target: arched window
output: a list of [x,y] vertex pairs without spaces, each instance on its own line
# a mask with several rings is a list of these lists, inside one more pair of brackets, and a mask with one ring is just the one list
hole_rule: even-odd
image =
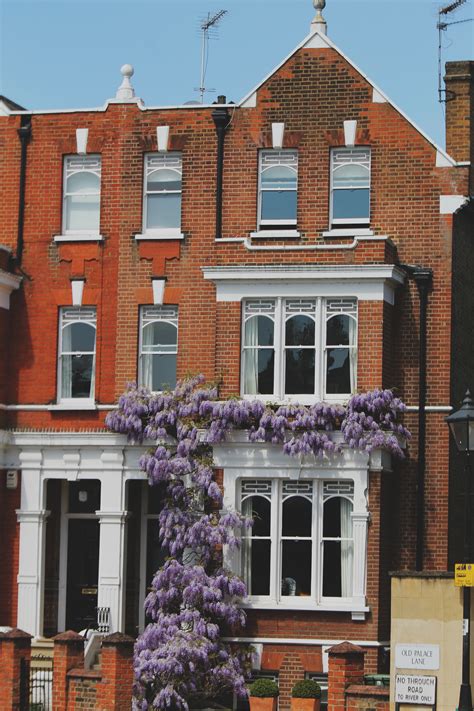
[[325,374],[326,381],[325,392],[330,395],[337,394],[349,394],[355,392],[356,387],[357,365],[357,315],[355,307],[352,313],[338,313],[338,301],[328,301],[326,316]]
[[63,211],[63,230],[64,234],[76,233],[81,234],[98,234],[100,227],[100,202],[101,180],[101,156],[84,156],[74,155],[65,157],[64,170]]
[[140,383],[151,390],[156,392],[175,387],[176,383],[177,351],[178,323],[178,306],[144,306],[141,310],[141,327],[139,375]]
[[165,153],[163,154],[149,154],[145,156],[144,215],[144,233],[150,232],[163,231],[179,232],[181,228],[182,164],[181,153]]
[[331,224],[368,224],[370,217],[370,148],[334,148],[331,152]]
[[353,530],[352,519],[353,503],[348,497],[325,495],[323,519],[323,597],[352,597],[353,591]]
[[297,221],[297,193],[298,155],[296,150],[265,150],[260,153],[259,204],[259,225],[265,226],[280,225],[295,225]]
[[271,567],[271,551],[272,547],[271,534],[271,514],[272,482],[248,480],[242,484],[241,500],[243,514],[253,519],[253,524],[252,528],[244,532],[242,540],[243,576],[249,595],[258,596],[265,596],[270,594]]
[[246,394],[271,394],[274,390],[274,370],[275,362],[274,339],[274,305],[272,301],[268,302],[262,301],[256,302],[249,302],[245,308],[243,343],[243,368],[244,390]]
[[96,327],[96,309],[88,307],[69,307],[61,309],[60,317],[60,337],[58,387],[59,400],[62,401],[74,399],[93,400],[94,393]]

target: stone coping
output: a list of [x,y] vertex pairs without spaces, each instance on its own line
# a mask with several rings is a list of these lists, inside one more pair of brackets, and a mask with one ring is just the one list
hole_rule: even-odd
[[390,691],[388,687],[384,687],[368,685],[359,685],[351,685],[346,688],[345,693],[356,696],[368,696],[385,698],[389,698]]
[[75,678],[94,679],[98,681],[102,680],[102,673],[95,670],[82,668],[78,667],[79,668],[73,668],[67,672],[67,676],[70,677]]
[[430,579],[450,579],[454,578],[454,571],[431,571],[428,570],[424,571],[390,571],[389,576],[393,578],[407,578]]

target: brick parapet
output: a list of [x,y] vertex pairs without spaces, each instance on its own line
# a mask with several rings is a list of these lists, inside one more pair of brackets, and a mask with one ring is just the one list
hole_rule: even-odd
[[0,708],[13,711],[20,711],[22,707],[22,697],[28,693],[29,675],[29,662],[31,658],[31,635],[15,628],[8,632],[0,634]]

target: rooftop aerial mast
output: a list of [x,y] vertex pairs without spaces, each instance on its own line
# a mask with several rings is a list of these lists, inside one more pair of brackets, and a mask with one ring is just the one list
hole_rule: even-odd
[[213,15],[209,12],[204,20],[200,23],[201,37],[201,60],[200,81],[199,88],[195,90],[198,91],[200,95],[200,104],[204,103],[204,96],[207,91],[213,91],[205,88],[205,80],[208,58],[208,46],[210,38],[215,38],[216,34],[212,35],[212,31],[216,29],[219,22],[228,11],[223,9]]
[[449,26],[472,21],[472,18],[465,19],[451,22],[446,22],[443,17],[458,9],[461,5],[465,4],[468,0],[455,0],[455,1],[441,8],[438,12],[438,21],[437,26],[439,38],[438,51],[438,95],[440,103],[445,103],[454,97],[448,95],[447,90],[442,88],[442,32],[447,30]]

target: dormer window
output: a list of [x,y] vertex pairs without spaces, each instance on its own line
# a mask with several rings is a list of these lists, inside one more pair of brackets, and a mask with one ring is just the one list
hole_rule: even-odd
[[370,218],[370,148],[363,148],[353,147],[351,148],[334,148],[331,152],[331,209],[330,220],[332,225],[355,224],[369,224]]
[[181,206],[182,184],[182,158],[180,153],[174,152],[149,154],[145,155],[144,186],[144,198],[143,231],[145,235],[152,234],[168,236],[181,235]]
[[298,154],[296,150],[262,150],[260,154],[259,179],[259,194],[258,217],[259,227],[281,227],[297,225],[297,191],[298,169]]
[[100,226],[101,161],[101,157],[97,155],[73,155],[65,157],[64,164],[63,213],[63,235],[98,235]]

